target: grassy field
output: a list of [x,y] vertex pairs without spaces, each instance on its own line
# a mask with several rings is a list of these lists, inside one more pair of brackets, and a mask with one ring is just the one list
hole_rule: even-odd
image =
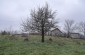
[[53,39],[53,41],[49,41],[50,36],[49,38],[49,36],[46,36],[45,39],[45,43],[41,43],[41,37],[39,36],[30,36],[28,37],[29,41],[24,41],[25,38],[20,37],[18,36],[14,37],[5,35],[6,36],[0,36],[0,55],[85,55],[85,40],[77,39],[66,38],[56,37],[51,37]]

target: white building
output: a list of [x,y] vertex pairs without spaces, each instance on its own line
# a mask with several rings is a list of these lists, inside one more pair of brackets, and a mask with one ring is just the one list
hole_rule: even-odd
[[72,38],[80,38],[80,34],[78,33],[71,33],[70,36]]

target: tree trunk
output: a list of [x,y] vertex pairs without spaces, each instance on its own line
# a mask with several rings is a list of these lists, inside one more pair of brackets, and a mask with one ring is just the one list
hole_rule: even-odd
[[67,36],[68,39],[70,37],[70,33],[68,31]]
[[44,42],[44,29],[42,27],[42,42]]
[[42,19],[42,42],[44,42],[44,22],[43,24],[44,21]]

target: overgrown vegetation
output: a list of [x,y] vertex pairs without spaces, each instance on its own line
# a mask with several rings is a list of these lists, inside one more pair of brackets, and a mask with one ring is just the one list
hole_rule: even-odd
[[[40,42],[41,40],[40,41],[41,37],[39,36],[32,36],[32,35],[28,37],[29,41],[24,41],[26,38],[25,37],[15,36],[14,37],[6,35],[3,36],[2,34],[0,37],[0,55],[85,55],[85,40],[77,39],[66,38],[56,37],[45,36],[45,41],[47,42],[43,43]],[[52,41],[48,40],[51,39],[52,39]]]
[[3,35],[10,35],[10,32],[4,30],[3,32],[2,30],[0,34]]

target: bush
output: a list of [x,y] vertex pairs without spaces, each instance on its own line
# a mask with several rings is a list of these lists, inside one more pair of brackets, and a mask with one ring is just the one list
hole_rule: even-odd
[[8,32],[4,30],[5,31],[1,31],[1,35],[10,35],[10,32]]
[[49,38],[49,41],[53,41],[52,38]]
[[27,38],[25,38],[24,41],[29,41],[29,39]]

